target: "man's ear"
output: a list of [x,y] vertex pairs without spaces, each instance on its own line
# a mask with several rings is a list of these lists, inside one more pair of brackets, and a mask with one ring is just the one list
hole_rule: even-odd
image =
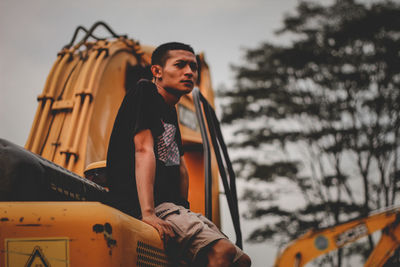
[[160,79],[162,76],[162,67],[159,65],[152,65],[151,67],[151,71],[153,75],[153,77],[158,78],[156,79]]

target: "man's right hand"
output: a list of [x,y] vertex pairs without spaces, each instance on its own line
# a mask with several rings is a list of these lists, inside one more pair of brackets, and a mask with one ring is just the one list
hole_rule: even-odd
[[169,240],[174,238],[175,234],[172,227],[169,222],[167,222],[159,218],[154,214],[150,215],[147,215],[142,217],[142,221],[154,227],[158,232],[160,236],[164,243],[164,244],[168,243]]

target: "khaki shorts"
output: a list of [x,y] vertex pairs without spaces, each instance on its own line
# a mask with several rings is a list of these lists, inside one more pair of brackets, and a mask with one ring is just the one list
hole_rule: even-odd
[[[176,205],[172,203],[162,203],[155,208],[156,214],[158,217],[170,223],[176,235],[175,242],[174,244],[167,244],[166,250],[180,258],[183,258],[185,262],[192,263],[201,249],[214,242],[221,239],[229,239],[213,223],[201,214],[192,212],[184,207]],[[234,260],[234,262],[240,258],[244,254],[242,250],[235,245],[237,251]]]

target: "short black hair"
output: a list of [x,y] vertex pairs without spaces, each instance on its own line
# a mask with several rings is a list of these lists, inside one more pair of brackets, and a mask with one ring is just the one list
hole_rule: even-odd
[[157,47],[152,54],[151,60],[151,64],[154,65],[159,65],[164,66],[165,63],[168,58],[168,52],[171,50],[183,50],[188,51],[194,54],[195,55],[193,48],[189,45],[183,43],[177,42],[168,42],[170,43],[165,43]]

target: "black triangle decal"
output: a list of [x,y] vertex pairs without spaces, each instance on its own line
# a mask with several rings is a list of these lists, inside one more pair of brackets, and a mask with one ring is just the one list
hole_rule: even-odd
[[[33,267],[42,265],[44,267],[50,267],[50,266],[47,260],[44,256],[43,252],[39,246],[35,246],[35,247],[28,261],[25,266],[26,267]],[[35,262],[35,265],[31,265],[34,264]]]

